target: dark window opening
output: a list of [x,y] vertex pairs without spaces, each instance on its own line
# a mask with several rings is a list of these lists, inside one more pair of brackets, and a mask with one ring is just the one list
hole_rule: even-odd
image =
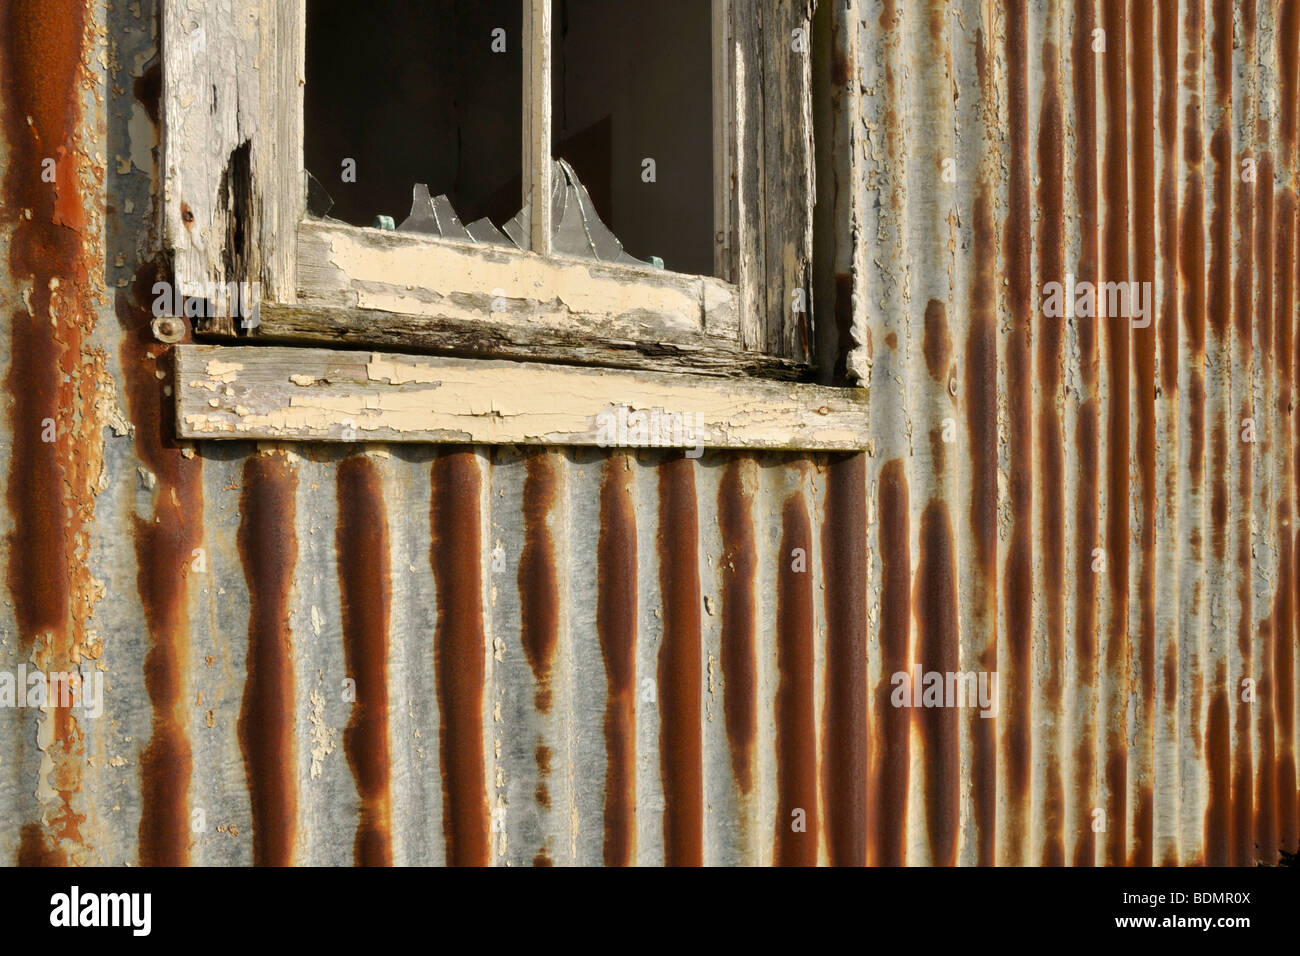
[[[678,272],[711,275],[715,273],[712,69],[712,4],[698,0],[660,0],[654,3],[602,0],[555,0],[553,31],[553,132],[555,157],[568,160],[584,184],[599,215],[630,255],[639,259],[662,258],[666,268]],[[654,182],[646,182],[646,159],[654,161]]]
[[[432,196],[445,195],[466,227],[483,216],[502,227],[520,208],[522,121],[522,4],[517,0],[432,0],[416,5],[407,0],[372,0],[356,5],[308,0],[303,164],[317,182],[309,188],[309,210],[355,225],[371,226],[380,215],[402,224],[411,210],[414,185],[426,183]],[[344,161],[355,160],[355,182],[345,181]]]
[[[473,241],[527,247],[527,210],[522,210],[524,3],[519,0],[436,0],[416,6],[405,0],[372,0],[361,7],[308,0],[304,132],[309,214],[360,226],[377,225]],[[653,5],[616,0],[555,0],[552,57],[552,152],[557,161],[553,203],[555,252],[633,264],[655,263],[677,272],[713,275],[715,268],[711,4],[700,0],[661,0]]]

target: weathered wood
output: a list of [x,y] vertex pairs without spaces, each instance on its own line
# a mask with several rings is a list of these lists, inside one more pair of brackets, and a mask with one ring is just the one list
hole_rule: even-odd
[[524,12],[524,57],[523,122],[524,130],[522,167],[524,180],[529,186],[523,198],[524,205],[529,209],[529,249],[544,257],[552,252],[553,216],[551,202],[554,175],[551,160],[552,124],[551,82],[552,44],[552,0],[526,0]]
[[736,174],[734,145],[735,129],[734,113],[735,59],[733,48],[731,20],[733,13],[731,0],[712,0],[712,16],[713,152],[715,256],[715,274],[725,280],[734,281],[736,276],[734,230],[734,178]]
[[[732,337],[750,351],[807,364],[809,348],[808,314],[791,310],[794,290],[809,291],[813,201],[812,130],[809,101],[809,53],[792,49],[792,29],[809,27],[808,0],[714,0],[717,200],[712,214],[720,233],[718,269],[733,282],[557,258],[550,270],[526,259],[501,259],[509,250],[469,247],[451,251],[403,245],[375,231],[305,220],[302,159],[305,8],[304,0],[163,0],[164,98],[164,230],[180,288],[254,283],[257,302],[374,309],[440,319],[570,330],[576,336],[678,347],[700,331],[711,339]],[[527,0],[525,188],[549,196],[549,153],[550,0]],[[237,320],[221,316],[199,322],[197,332],[227,336],[244,333]],[[534,203],[529,229],[549,238],[549,203]],[[485,292],[506,311],[484,315]]]
[[[672,341],[613,338],[601,334],[527,324],[506,324],[485,320],[462,320],[323,306],[263,304],[254,337],[239,337],[240,342],[363,348],[481,358],[492,357],[545,362],[687,372],[717,376],[759,375],[780,380],[810,380],[813,370],[790,361],[743,350],[732,338],[716,338],[703,333],[683,334]],[[225,336],[200,336],[216,340]]]
[[862,242],[862,159],[863,153],[859,31],[861,17],[860,0],[844,0],[819,9],[814,20],[815,42],[813,101],[815,110],[817,204],[815,208],[814,287],[816,351],[822,384],[864,382],[869,357],[866,352],[864,288],[867,265],[866,243]]
[[763,3],[762,71],[764,176],[765,335],[762,348],[770,353],[805,362],[812,351],[812,258],[815,188],[813,129],[811,98],[812,0],[782,0]]
[[[261,300],[294,301],[294,227],[303,214],[302,165],[302,91],[304,71],[304,4],[271,0],[163,0],[162,232],[173,253],[174,280],[182,293],[203,297],[203,289],[230,283],[258,283]],[[208,321],[207,326],[230,332],[235,326],[230,316],[222,316]]]
[[732,125],[733,178],[731,184],[734,231],[733,276],[739,290],[741,339],[745,349],[764,352],[767,338],[767,317],[764,196],[766,156],[763,148],[762,49],[763,42],[762,29],[763,4],[757,0],[728,0],[731,11]]
[[735,289],[721,280],[580,258],[539,255],[502,246],[474,245],[424,235],[363,229],[341,224],[307,221],[299,229],[299,302],[458,320],[569,331],[575,334],[653,342],[694,342],[702,332],[717,340],[739,340]]
[[857,451],[866,447],[866,394],[862,391],[756,380],[724,381],[704,377],[520,363],[299,348],[200,346],[177,346],[174,388],[178,434],[186,439],[228,439],[474,443]]

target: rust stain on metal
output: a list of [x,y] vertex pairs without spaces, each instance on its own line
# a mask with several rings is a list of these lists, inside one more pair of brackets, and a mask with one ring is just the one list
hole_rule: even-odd
[[[1282,847],[1297,847],[1298,837],[1297,771],[1295,749],[1294,672],[1295,662],[1296,596],[1300,588],[1300,569],[1295,558],[1300,545],[1293,528],[1295,500],[1294,481],[1300,473],[1300,460],[1283,468],[1284,484],[1278,489],[1275,510],[1278,531],[1277,596],[1273,650],[1274,777],[1278,841]],[[1300,421],[1294,413],[1295,376],[1296,242],[1297,202],[1290,188],[1281,191],[1277,204],[1275,317],[1276,421],[1283,429],[1290,423],[1293,454],[1300,456]],[[1297,61],[1293,41],[1288,62],[1294,72]]]
[[923,351],[928,370],[932,378],[946,388],[951,367],[952,343],[948,325],[946,308],[944,303],[936,299],[930,299],[926,305],[924,316]]
[[440,746],[443,799],[443,826],[447,865],[487,865],[489,857],[489,819],[484,764],[482,709],[485,675],[485,641],[482,604],[480,496],[483,478],[477,457],[472,450],[452,450],[438,455],[432,466],[431,543],[430,558],[436,586],[438,615],[434,638],[434,652],[438,704],[441,717]]
[[517,576],[521,608],[521,638],[524,651],[537,683],[535,706],[545,714],[553,706],[550,686],[552,661],[558,637],[559,617],[559,600],[553,540],[549,523],[556,499],[556,466],[554,457],[545,451],[527,455],[524,494],[524,542]]
[[[990,256],[977,256],[971,271],[969,298],[971,310],[966,342],[965,403],[971,477],[971,499],[970,503],[972,596],[971,613],[974,633],[970,636],[979,656],[972,664],[979,670],[994,671],[997,667],[996,605],[998,586],[996,569],[997,537],[997,418],[998,390],[995,259]],[[977,865],[995,864],[996,776],[996,735],[988,720],[972,716],[968,718],[972,744],[972,769],[977,779],[973,789],[972,816],[978,834]],[[990,187],[982,172],[976,188],[972,216],[972,230],[976,248],[992,248],[996,242],[996,231]],[[983,36],[976,48],[981,90],[991,90],[992,85]]]
[[[1099,359],[1096,322],[1082,321],[1077,324],[1079,359],[1078,373],[1084,396],[1077,407],[1074,440],[1078,463],[1074,505],[1077,540],[1084,544],[1077,551],[1075,569],[1074,646],[1078,681],[1086,691],[1086,705],[1078,721],[1071,721],[1069,731],[1074,743],[1072,787],[1078,819],[1089,818],[1096,805],[1096,746],[1094,741],[1096,721],[1097,581],[1092,569],[1094,542],[1098,542],[1097,475],[1099,464]],[[1075,271],[1081,282],[1098,280],[1098,193],[1096,91],[1096,58],[1090,51],[1091,36],[1085,31],[1076,31],[1072,53],[1077,148],[1074,174],[1077,185],[1080,240],[1079,257]],[[1090,825],[1077,830],[1069,858],[1072,865],[1095,865],[1095,835]],[[1091,0],[1081,0],[1076,6],[1076,21],[1095,23],[1096,11]]]
[[604,720],[606,763],[603,858],[606,865],[625,866],[633,862],[635,847],[636,778],[635,773],[635,651],[637,631],[637,531],[631,496],[632,459],[623,454],[613,454],[606,460],[600,495],[600,527],[597,551],[599,572],[596,624],[606,672],[607,698]]
[[[10,421],[12,441],[6,500],[14,531],[9,535],[6,581],[13,604],[20,653],[43,671],[68,671],[98,657],[102,646],[86,631],[100,592],[85,563],[104,458],[100,390],[108,379],[103,351],[88,346],[102,295],[103,254],[99,230],[104,216],[86,201],[103,182],[104,171],[93,150],[85,152],[81,95],[95,83],[86,46],[91,42],[84,5],[69,0],[33,6],[7,5],[0,12],[0,86],[5,96],[7,159],[3,182],[3,217],[8,227],[8,275],[23,287],[9,318],[12,362],[5,383],[12,399]],[[90,849],[81,828],[87,822],[89,801],[81,796],[85,750],[83,731],[69,707],[45,706],[50,733],[41,746],[45,760],[33,809],[40,819],[22,824],[19,863],[86,863]],[[26,738],[10,759],[21,762]],[[43,787],[55,794],[50,804],[39,795]],[[52,163],[53,182],[45,178]]]
[[741,793],[748,795],[753,791],[754,749],[757,730],[754,584],[757,560],[753,528],[753,494],[746,485],[756,480],[756,462],[751,458],[737,456],[728,461],[719,485],[717,505],[718,521],[723,551],[719,561],[722,579],[721,598],[721,667],[726,690],[723,706],[733,774]]
[[[1133,369],[1137,406],[1136,455],[1138,460],[1137,477],[1141,491],[1138,598],[1139,606],[1136,640],[1138,646],[1139,690],[1136,718],[1141,727],[1153,729],[1141,734],[1134,751],[1138,797],[1133,813],[1133,837],[1128,853],[1128,862],[1149,867],[1154,861],[1154,819],[1156,640],[1156,523],[1160,493],[1157,486],[1156,375],[1156,328],[1132,329]],[[1156,145],[1154,13],[1150,6],[1135,6],[1130,13],[1133,19],[1133,154],[1136,171],[1132,200],[1133,210],[1134,260],[1139,281],[1156,282]]]
[[893,458],[882,467],[878,481],[878,511],[877,542],[881,565],[880,634],[882,680],[875,691],[871,732],[872,748],[868,805],[868,865],[901,865],[904,861],[904,842],[910,757],[908,711],[892,706],[889,675],[907,671],[911,613],[909,596],[910,588],[909,501],[904,461]]
[[[918,562],[913,602],[916,609],[917,655],[914,668],[922,673],[937,672],[942,674],[959,673],[956,567],[952,529],[946,502],[935,498],[926,507],[921,518]],[[952,866],[956,863],[959,816],[959,744],[958,711],[951,707],[915,709],[914,716],[925,744],[924,769],[927,828],[932,865]]]
[[999,821],[1000,861],[1014,866],[1026,862],[1023,841],[1029,830],[1029,807],[1031,666],[1033,533],[1032,524],[1034,454],[1031,403],[1032,392],[1030,308],[1032,276],[1030,202],[1028,76],[1026,24],[1022,8],[1013,8],[1005,36],[1008,94],[1010,160],[1004,242],[1006,246],[1011,313],[1005,356],[1007,424],[1006,443],[1016,466],[1007,471],[1011,525],[1004,568],[1005,634],[1008,650],[999,672],[999,686],[1017,706],[1008,707],[997,722],[1004,723],[1003,762],[1006,772],[1006,822]]
[[253,864],[286,867],[294,862],[293,848],[296,831],[297,794],[293,760],[294,687],[289,602],[297,560],[296,495],[298,480],[296,470],[284,454],[272,452],[248,457],[242,470],[241,519],[237,540],[250,600],[246,684],[237,728],[246,767],[253,822]]
[[703,864],[703,770],[701,714],[701,595],[697,548],[698,530],[694,461],[675,455],[658,466],[660,587],[663,598],[663,637],[657,675],[660,722],[661,772],[665,804],[663,823],[665,861],[668,866]]
[[339,519],[336,533],[343,639],[348,676],[355,680],[355,697],[343,744],[360,796],[360,815],[354,843],[354,860],[360,866],[386,866],[392,864],[390,785],[388,730],[388,654],[391,594],[388,518],[381,477],[372,458],[359,455],[347,458],[337,467],[336,488]]
[[148,308],[155,269],[147,265],[138,272],[130,295],[124,292],[117,296],[117,314],[124,333],[120,354],[129,413],[134,428],[136,453],[157,482],[151,516],[133,516],[137,586],[152,646],[145,660],[145,682],[153,710],[153,733],[139,760],[142,801],[139,829],[139,857],[142,865],[185,865],[189,860],[190,830],[188,792],[193,764],[186,708],[182,701],[185,668],[189,655],[189,580],[196,550],[203,542],[202,458],[186,458],[174,438],[170,401],[157,374],[166,349],[152,341]]
[[782,509],[782,531],[777,579],[777,663],[780,676],[775,699],[776,729],[777,798],[773,860],[777,866],[808,866],[816,864],[819,829],[818,824],[814,687],[812,578],[806,561],[812,545],[812,529],[807,505],[801,493],[787,496]]
[[822,781],[826,839],[831,866],[858,866],[866,864],[869,748],[867,712],[867,622],[866,593],[861,583],[867,580],[866,460],[865,454],[835,458],[827,467],[827,496],[821,533],[826,631],[825,704],[822,719]]
[[[1053,713],[1060,713],[1064,700],[1064,598],[1066,587],[1065,548],[1065,468],[1060,415],[1055,398],[1062,382],[1064,328],[1060,322],[1043,322],[1038,326],[1036,371],[1041,387],[1037,409],[1037,439],[1038,483],[1036,489],[1041,511],[1041,536],[1038,551],[1043,573],[1048,670],[1042,689],[1043,704]],[[1040,276],[1062,276],[1065,271],[1063,236],[1065,227],[1063,121],[1058,78],[1060,55],[1055,43],[1044,42],[1041,65],[1044,80],[1037,146],[1040,174],[1037,199],[1042,215],[1038,229],[1038,267]],[[1028,862],[1056,867],[1064,863],[1065,798],[1061,756],[1062,736],[1058,727],[1046,732],[1042,857]]]
[[[1127,820],[1128,758],[1129,545],[1130,429],[1130,350],[1132,319],[1122,314],[1106,318],[1107,400],[1106,543],[1110,596],[1105,657],[1106,676],[1099,692],[1105,729],[1107,820]],[[1106,118],[1104,203],[1105,207],[1103,279],[1127,282],[1131,275],[1130,259],[1129,166],[1131,158],[1128,136],[1128,26],[1125,0],[1106,0],[1104,16],[1110,54],[1103,59]],[[1125,862],[1127,826],[1113,826],[1106,829],[1106,864],[1119,866]]]

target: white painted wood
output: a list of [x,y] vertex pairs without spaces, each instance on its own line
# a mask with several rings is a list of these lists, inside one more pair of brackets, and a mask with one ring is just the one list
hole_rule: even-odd
[[301,348],[210,346],[177,346],[174,388],[178,434],[186,439],[229,439],[470,443],[856,451],[866,447],[866,397],[863,391],[750,379],[741,381],[648,372]]

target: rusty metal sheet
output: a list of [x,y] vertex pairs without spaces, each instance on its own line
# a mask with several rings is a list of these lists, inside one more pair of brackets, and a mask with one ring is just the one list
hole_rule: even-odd
[[[52,2],[0,5],[0,374],[4,381],[0,676],[27,672],[103,675],[102,711],[27,701],[0,709],[0,859],[21,864],[1018,864],[1273,863],[1300,840],[1297,777],[1297,278],[1300,7],[1273,2],[835,3],[839,142],[852,156],[829,166],[855,246],[837,245],[835,284],[846,368],[869,386],[869,453],[849,456],[553,448],[179,444],[172,437],[163,347],[149,332],[157,259],[157,4]],[[1047,284],[1151,282],[1148,315],[1046,315]],[[911,697],[927,672],[975,676],[975,705],[932,707]],[[993,707],[977,699],[996,673]]]

